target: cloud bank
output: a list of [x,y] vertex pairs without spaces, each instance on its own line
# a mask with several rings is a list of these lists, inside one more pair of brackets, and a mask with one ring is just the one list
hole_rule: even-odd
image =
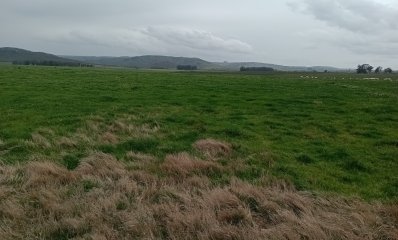
[[164,27],[151,26],[144,28],[134,28],[128,29],[124,28],[118,29],[87,29],[73,30],[60,32],[54,35],[54,33],[40,35],[45,36],[50,40],[55,41],[69,42],[75,44],[87,44],[105,47],[124,49],[139,53],[153,53],[172,54],[183,50],[204,51],[215,54],[250,54],[253,49],[251,45],[236,39],[225,38],[217,36],[210,32],[202,30],[173,27]]
[[295,10],[313,17],[317,20],[324,22],[327,26],[322,29],[312,29],[310,34],[318,41],[331,44],[340,47],[357,54],[380,56],[378,55],[384,55],[389,57],[398,56],[398,7],[395,1],[347,0],[305,0],[300,2],[296,2],[291,6]]
[[0,15],[0,46],[10,46],[65,55],[93,55],[130,56],[152,54],[198,57],[213,61],[257,61],[289,65],[330,65],[340,67],[353,67],[362,62],[398,68],[398,64],[395,60],[398,56],[398,0],[252,0],[244,2],[237,0],[204,0],[200,1],[186,0],[112,0],[1,0]]

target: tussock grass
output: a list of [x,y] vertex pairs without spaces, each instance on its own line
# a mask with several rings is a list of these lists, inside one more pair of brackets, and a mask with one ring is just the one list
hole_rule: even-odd
[[[315,196],[276,184],[266,184],[254,185],[234,178],[225,185],[213,185],[203,171],[216,167],[221,168],[216,162],[196,159],[186,153],[167,156],[163,165],[164,176],[160,177],[141,170],[129,170],[127,163],[121,162],[111,155],[97,152],[81,160],[77,168],[71,171],[53,162],[36,162],[15,166],[0,165],[0,239],[6,239],[190,239],[393,239],[398,235],[397,206],[365,203],[360,201],[341,198]],[[129,153],[134,157],[138,155]],[[179,180],[175,178],[178,173]]]
[[31,142],[33,146],[40,148],[46,149],[51,147],[52,145],[48,139],[44,136],[39,133],[33,133],[32,136],[32,142]]
[[230,144],[220,141],[212,139],[204,139],[196,141],[193,145],[193,147],[198,151],[205,155],[208,158],[212,158],[214,159],[227,156],[232,152],[232,147]]
[[101,135],[100,139],[100,143],[101,142],[105,144],[117,144],[119,141],[118,137],[114,134],[110,132],[105,132],[105,133]]
[[0,144],[0,155],[6,155],[15,148],[19,148],[26,149],[29,153],[25,160],[30,161],[38,161],[46,159],[65,164],[69,168],[75,168],[80,160],[77,156],[81,157],[89,155],[92,151],[105,151],[116,154],[120,159],[127,152],[137,152],[136,156],[125,157],[127,161],[130,158],[145,158],[145,153],[139,153],[140,150],[144,150],[148,147],[151,148],[157,144],[157,133],[160,129],[159,125],[150,126],[145,123],[131,122],[137,121],[137,117],[124,114],[114,120],[107,120],[98,116],[91,116],[86,120],[84,125],[78,128],[73,132],[69,132],[63,135],[48,128],[41,128],[34,132],[31,137],[25,140],[20,140],[20,145],[8,147],[5,143]]
[[62,137],[56,141],[56,145],[58,145],[61,149],[76,148],[78,146],[78,142],[74,139],[73,139],[66,137]]
[[186,153],[178,153],[180,154],[170,155],[166,156],[165,160],[161,166],[162,170],[169,174],[174,175],[177,177],[185,177],[194,174],[211,174],[217,172],[221,170],[220,166],[212,162],[204,161],[193,157]]
[[146,163],[150,162],[155,160],[155,157],[148,154],[137,152],[130,151],[126,153],[126,160],[131,161],[136,161]]

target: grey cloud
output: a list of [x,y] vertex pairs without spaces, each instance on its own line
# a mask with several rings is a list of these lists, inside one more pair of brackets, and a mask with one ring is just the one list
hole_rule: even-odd
[[176,46],[183,46],[188,47],[194,49],[198,49],[214,51],[224,51],[234,53],[249,53],[252,51],[252,47],[248,44],[238,40],[234,39],[224,39],[218,36],[216,36],[210,32],[201,30],[190,29],[163,27],[148,27],[145,31],[148,35],[154,37],[159,40],[169,43]]
[[150,52],[168,54],[179,51],[183,48],[187,48],[195,50],[200,50],[212,52],[216,54],[225,53],[236,54],[247,54],[252,51],[252,47],[248,44],[235,39],[225,39],[206,31],[193,29],[188,29],[172,27],[161,27],[151,26],[146,28],[124,29],[104,29],[98,30],[94,29],[74,30],[65,32],[61,32],[54,37],[54,33],[48,34],[48,39],[74,43],[88,43],[100,46],[106,46],[114,48],[125,49],[140,53]]
[[352,31],[364,33],[368,34],[377,33],[384,30],[397,30],[398,9],[388,4],[375,1],[365,0],[304,0],[302,4],[307,13],[311,14],[316,18],[329,24],[335,26]]
[[[395,58],[397,51],[397,0],[252,0],[245,2],[237,0],[204,0],[200,1],[186,0],[66,0],[1,0],[0,15],[0,46],[11,46],[60,54],[99,55],[134,55],[155,54],[199,57],[213,61],[259,61],[290,65],[333,65],[344,67],[355,65],[366,55],[372,56],[398,68]],[[333,34],[320,34],[322,30]]]
[[366,0],[305,0],[300,2],[293,2],[290,6],[293,10],[308,14],[320,21],[326,23],[329,27],[320,28],[303,31],[303,35],[312,36],[307,39],[314,45],[318,45],[320,42],[324,44],[329,44],[359,55],[387,56],[388,57],[398,56],[398,29],[396,21],[398,18],[398,10],[395,5],[385,2]]
[[346,50],[355,53],[359,55],[384,55],[389,57],[398,56],[398,42],[396,39],[398,36],[390,36],[388,33],[384,34],[369,35],[363,34],[357,34],[357,33],[339,29],[320,29],[316,30],[312,30],[311,33],[307,32],[303,32],[303,35],[310,35],[312,39],[312,45],[318,45],[320,41],[324,44],[329,44]]

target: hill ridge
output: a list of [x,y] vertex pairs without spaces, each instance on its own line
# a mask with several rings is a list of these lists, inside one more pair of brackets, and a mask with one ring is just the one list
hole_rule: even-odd
[[272,68],[279,71],[331,71],[329,72],[346,71],[343,69],[327,66],[287,66],[253,61],[241,62],[210,62],[197,57],[169,56],[152,54],[137,56],[122,56],[118,57],[106,56],[84,56],[62,55],[56,55],[43,52],[36,52],[14,47],[2,47],[0,50],[0,62],[27,61],[44,61],[67,62],[82,62],[97,65],[106,66],[125,67],[143,69],[175,69],[179,65],[195,65],[199,70],[239,71],[240,67],[265,67]]
[[342,69],[328,66],[288,66],[266,63],[252,61],[246,62],[211,62],[195,57],[182,57],[158,55],[125,56],[118,57],[104,56],[75,56],[65,55],[62,57],[65,57],[76,60],[93,64],[109,66],[115,66],[139,68],[154,68],[175,69],[177,65],[195,65],[202,70],[220,70],[239,71],[240,67],[270,67],[276,70],[283,71],[322,71],[326,70],[329,71],[343,71],[346,69]]
[[44,61],[65,62],[78,62],[78,61],[61,57],[56,55],[43,52],[36,52],[14,47],[4,47],[0,48],[0,62],[10,62],[19,61],[17,62],[26,61]]

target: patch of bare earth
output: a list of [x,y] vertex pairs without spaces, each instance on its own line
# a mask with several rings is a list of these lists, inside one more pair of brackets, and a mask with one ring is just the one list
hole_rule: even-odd
[[[98,152],[81,160],[80,165],[72,171],[51,162],[33,162],[19,166],[8,166],[0,165],[0,239],[179,239],[398,239],[398,207],[394,205],[370,204],[356,200],[315,196],[275,182],[269,184],[255,185],[232,178],[228,184],[218,185],[211,182],[208,177],[213,173],[221,172],[225,169],[216,162],[196,158],[186,153],[167,155],[160,167],[161,174],[155,175],[143,170],[130,170],[127,163],[122,162],[110,155]],[[129,152],[125,156],[135,161],[151,162],[154,158],[140,153]]]

